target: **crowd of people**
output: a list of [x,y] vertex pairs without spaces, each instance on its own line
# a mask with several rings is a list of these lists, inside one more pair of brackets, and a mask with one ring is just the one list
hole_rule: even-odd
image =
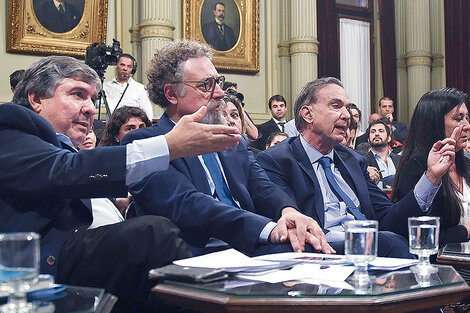
[[[41,234],[41,272],[55,274],[57,282],[103,288],[119,297],[116,311],[159,311],[162,304],[151,300],[148,271],[181,258],[217,251],[231,247],[251,256],[280,252],[297,251],[344,253],[344,222],[350,220],[379,220],[378,256],[409,258],[407,217],[433,214],[441,217],[441,244],[468,241],[470,234],[470,160],[465,156],[470,128],[467,94],[452,88],[430,91],[419,100],[409,126],[396,120],[394,100],[385,96],[378,102],[378,112],[370,115],[368,129],[360,131],[361,111],[350,99],[341,82],[331,77],[317,79],[306,84],[298,93],[293,105],[293,119],[287,122],[288,103],[282,95],[273,95],[267,103],[273,118],[257,127],[244,108],[244,95],[213,67],[211,47],[188,39],[170,43],[155,53],[148,70],[148,83],[146,87],[131,79],[137,64],[132,56],[124,53],[118,60],[115,79],[103,85],[111,109],[105,126],[98,137],[94,121],[95,105],[102,82],[92,68],[71,57],[55,56],[41,58],[25,71],[12,76],[13,102],[0,105],[0,188],[0,204],[3,214],[0,232],[33,231]],[[162,117],[153,125],[150,101],[164,109]]]

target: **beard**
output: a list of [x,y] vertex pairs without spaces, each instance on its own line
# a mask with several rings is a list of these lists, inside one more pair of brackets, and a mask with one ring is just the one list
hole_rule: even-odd
[[384,140],[376,141],[375,142],[374,140],[369,142],[370,146],[376,148],[381,148],[389,146],[387,145],[389,144],[385,141]]
[[[224,112],[226,104],[225,103],[222,99],[211,99],[207,106],[207,112],[205,116],[201,119],[200,123],[211,125],[228,125],[228,122],[224,116]],[[213,110],[218,106],[219,110]]]

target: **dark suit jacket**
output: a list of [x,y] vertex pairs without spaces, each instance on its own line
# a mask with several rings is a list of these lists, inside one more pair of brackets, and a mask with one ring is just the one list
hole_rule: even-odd
[[[265,170],[272,181],[277,184],[289,195],[295,199],[301,212],[315,219],[323,229],[324,225],[324,206],[320,187],[313,168],[303,147],[299,137],[292,137],[273,147],[258,154],[257,159],[259,163]],[[367,171],[367,162],[365,158],[356,152],[342,145],[337,145],[335,149],[334,160],[336,166],[345,180],[355,193],[360,203],[362,212],[367,219],[374,219],[379,221],[379,229],[391,231],[407,237],[407,217],[424,215],[411,191],[400,203],[393,204],[389,199],[371,180]]]
[[[241,142],[237,147],[233,147],[226,151],[218,153],[233,198],[240,203],[241,209],[226,204],[213,198],[210,189],[204,169],[197,157],[182,158],[171,161],[168,170],[152,174],[138,183],[130,186],[130,190],[134,198],[138,215],[150,214],[163,216],[169,219],[181,229],[183,238],[192,245],[200,248],[205,246],[210,237],[214,237],[229,243],[232,247],[252,254],[256,248],[261,231],[271,219],[277,220],[281,215],[281,210],[287,206],[294,206],[294,201],[285,195],[280,188],[271,182],[255,160],[251,152],[247,150],[246,142]],[[165,113],[157,124],[149,128],[136,130],[125,135],[121,143],[126,144],[134,140],[167,133],[175,126]],[[193,249],[195,253],[200,252]]]
[[212,46],[215,50],[224,51],[231,49],[236,43],[236,39],[233,31],[227,24],[224,24],[224,32],[223,36],[218,27],[218,24],[214,21],[209,22],[211,23],[207,23],[202,26],[202,30],[203,36],[207,43]]
[[109,147],[105,149],[82,150],[76,154],[62,148],[53,127],[43,118],[33,111],[12,103],[0,105],[0,183],[0,206],[2,213],[0,220],[0,232],[27,231],[38,232],[41,236],[41,272],[55,274],[57,261],[51,266],[45,261],[50,255],[57,260],[60,247],[74,230],[88,227],[92,221],[91,206],[88,198],[109,196],[114,197],[126,196],[127,192],[124,182],[126,156],[125,147]]
[[[441,217],[440,224],[441,222],[440,237],[440,246],[450,243],[463,242],[468,241],[467,237],[468,233],[466,229],[463,225],[458,225],[459,221],[450,221],[450,218],[447,212],[448,208],[446,204],[446,199],[442,188],[441,187],[435,198],[431,207],[431,215],[437,216]],[[422,175],[427,169],[427,154],[420,152],[414,152],[410,157],[401,170],[394,193],[393,201],[397,201],[403,198],[416,184]],[[465,158],[466,163],[470,166],[470,159]]]
[[39,22],[47,29],[51,31],[59,33],[63,33],[72,30],[76,26],[77,26],[82,16],[83,10],[80,11],[77,7],[70,3],[64,0],[65,12],[62,16],[58,11],[53,2],[53,0],[47,0],[35,6],[34,9]]
[[281,131],[274,120],[270,118],[270,120],[262,124],[258,127],[258,129],[260,133],[260,137],[254,142],[252,144],[254,147],[260,150],[265,150],[267,139],[272,133]]
[[406,124],[401,122],[395,121],[393,121],[392,124],[393,134],[395,138],[395,139],[404,144],[406,139],[407,133],[407,128]]
[[[367,155],[367,159],[368,165],[376,168],[379,170],[380,170],[379,166],[375,157],[372,151],[369,151]],[[398,168],[398,166],[401,156],[395,153],[391,152],[389,155],[390,159],[391,158],[394,165],[397,170]],[[380,178],[381,179],[383,179],[382,173],[379,172]]]

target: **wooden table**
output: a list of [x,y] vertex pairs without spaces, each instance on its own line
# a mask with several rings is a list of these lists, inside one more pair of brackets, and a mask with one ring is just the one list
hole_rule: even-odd
[[469,293],[470,288],[452,267],[440,265],[438,274],[433,274],[430,280],[431,287],[418,286],[417,279],[409,270],[388,273],[378,277],[377,281],[366,290],[361,291],[337,288],[326,288],[321,285],[301,283],[280,284],[257,283],[253,285],[226,289],[227,283],[236,283],[236,279],[206,284],[192,284],[167,281],[156,286],[152,290],[156,296],[169,305],[174,305],[204,312],[379,312],[406,312],[426,309],[460,301]]

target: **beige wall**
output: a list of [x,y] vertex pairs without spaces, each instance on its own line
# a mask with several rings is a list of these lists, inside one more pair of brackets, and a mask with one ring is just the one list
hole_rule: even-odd
[[[221,72],[228,80],[237,82],[240,90],[245,96],[246,110],[257,118],[257,122],[261,122],[267,115],[267,100],[271,95],[267,93],[266,64],[266,57],[264,53],[260,53],[260,71],[255,74],[238,74]],[[5,22],[0,24],[0,58],[2,61],[2,73],[0,76],[0,103],[11,101],[12,95],[9,86],[9,75],[14,71],[21,68],[26,69],[41,56],[9,53],[6,52],[6,27],[8,0],[0,0],[0,15]],[[128,0],[110,0],[108,6],[107,44],[111,44],[114,37],[121,42],[121,46],[124,52],[132,52],[129,29],[132,24],[132,2]],[[265,51],[266,44],[265,37],[265,16],[264,12],[265,8],[264,1],[260,1],[260,12],[260,51]],[[173,13],[175,24],[175,37],[181,38],[181,2],[175,3]],[[106,74],[106,79],[111,79],[114,75],[114,69],[109,67]],[[140,63],[150,61],[148,60],[139,60]],[[141,73],[139,73],[137,78],[142,78]]]

